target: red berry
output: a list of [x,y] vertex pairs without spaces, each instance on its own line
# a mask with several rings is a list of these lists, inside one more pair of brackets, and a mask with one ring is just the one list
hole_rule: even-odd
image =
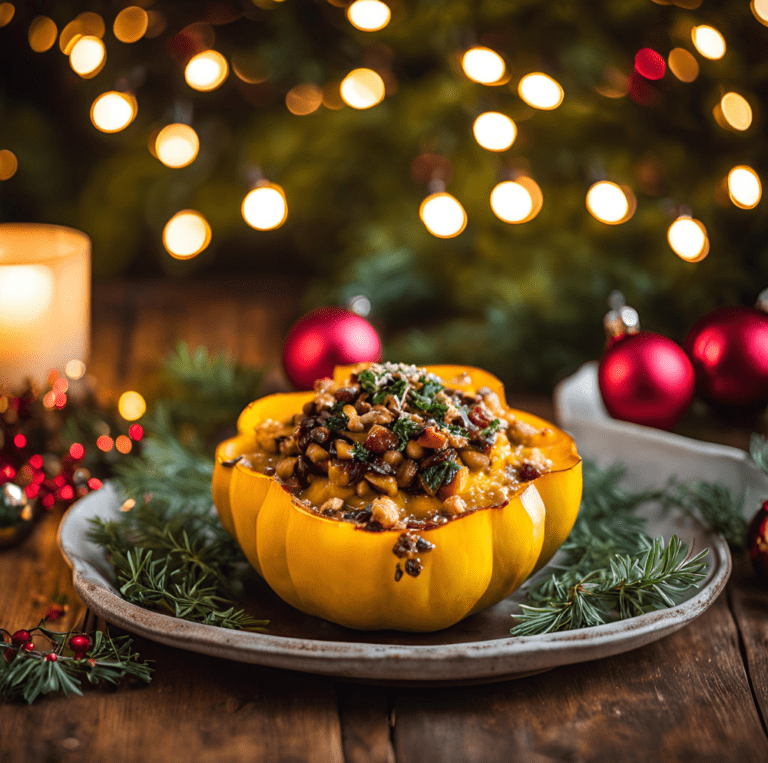
[[12,648],[7,648],[4,653],[4,657],[6,661],[6,662],[10,663],[14,658],[16,653],[15,650],[11,649]]
[[87,653],[83,651],[79,651],[74,653],[73,658],[77,660],[83,659]]
[[12,634],[11,638],[13,644],[19,646],[28,642],[31,640],[31,636],[29,632],[25,630],[18,630]]
[[21,647],[21,651],[28,652],[32,652],[34,649],[34,644],[30,641],[26,643]]
[[69,644],[70,648],[77,653],[84,653],[91,647],[90,639],[84,635],[75,635],[70,639]]
[[51,662],[56,662],[58,658],[57,657],[56,653],[51,652],[53,653],[50,653],[45,656],[45,660]]
[[91,667],[95,667],[96,665],[96,661],[93,659],[89,659],[88,662]]

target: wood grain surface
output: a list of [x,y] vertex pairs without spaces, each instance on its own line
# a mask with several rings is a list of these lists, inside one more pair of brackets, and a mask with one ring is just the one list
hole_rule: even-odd
[[[84,698],[48,697],[33,705],[0,706],[0,763],[72,761],[238,763],[248,761],[271,763],[466,763],[578,761],[709,761],[768,762],[768,589],[757,584],[745,554],[735,554],[735,571],[726,595],[692,625],[659,642],[619,656],[505,683],[450,689],[403,689],[362,686],[309,675],[262,668],[194,654],[137,639],[142,656],[155,661],[155,675],[151,685],[133,685],[115,690],[87,689]],[[115,396],[155,373],[165,354],[180,340],[224,350],[248,364],[269,364],[268,387],[279,388],[284,382],[279,366],[282,335],[300,310],[291,282],[243,280],[185,284],[121,282],[94,287],[92,358],[88,370],[98,378],[104,399]],[[72,591],[70,574],[55,545],[58,517],[50,514],[20,547],[0,552],[0,624],[11,629],[35,624],[58,594],[69,598],[62,628],[81,622],[86,612]],[[745,447],[750,429],[712,424],[700,434],[708,439]],[[515,398],[515,405],[551,417],[551,403],[543,396]]]

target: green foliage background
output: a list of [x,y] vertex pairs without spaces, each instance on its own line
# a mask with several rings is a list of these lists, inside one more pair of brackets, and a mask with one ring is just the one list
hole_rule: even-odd
[[[381,32],[365,33],[351,28],[342,8],[322,0],[152,3],[167,23],[163,34],[128,46],[116,41],[110,27],[121,3],[51,0],[42,4],[20,3],[13,21],[0,32],[0,144],[16,152],[21,167],[14,178],[0,185],[0,219],[33,219],[74,225],[93,236],[96,275],[162,272],[173,278],[236,270],[300,272],[307,286],[303,308],[368,295],[374,321],[384,330],[388,357],[411,361],[455,361],[485,366],[521,386],[544,388],[602,349],[601,319],[609,291],[618,287],[640,311],[645,326],[681,339],[697,318],[720,303],[751,303],[768,280],[766,203],[750,211],[736,209],[718,189],[731,166],[744,163],[766,171],[765,111],[768,95],[767,28],[756,21],[746,0],[661,5],[650,0],[419,0],[392,2],[393,21]],[[696,54],[702,72],[694,83],[679,83],[668,70],[662,81],[647,84],[651,104],[601,95],[597,89],[631,74],[635,52],[648,45],[665,56],[678,45],[695,53],[689,32],[696,23],[711,23],[723,33],[729,47],[722,61],[709,61]],[[30,19],[42,11],[62,26],[83,10],[100,12],[107,21],[105,70],[89,81],[77,78],[56,46],[42,55],[30,51],[26,36]],[[384,71],[391,90],[381,104],[367,111],[321,109],[307,117],[294,116],[285,107],[284,94],[297,83],[332,83],[360,65]],[[269,77],[261,84],[246,84],[233,74],[213,93],[195,93],[184,84],[178,33],[194,22],[210,23],[217,49],[231,59],[256,61]],[[448,188],[466,207],[470,225],[458,238],[439,241],[424,229],[417,210],[428,189],[412,175],[413,159],[428,152],[448,157],[453,170]],[[492,187],[517,168],[529,171],[543,189],[544,205],[536,220],[515,227],[497,220],[487,201]],[[243,222],[239,208],[254,166],[285,188],[290,209],[287,223],[276,232],[255,232]],[[202,148],[195,163],[179,171],[163,167],[146,149],[151,131],[176,118],[191,105]],[[213,229],[212,247],[192,261],[176,262],[161,250],[161,228],[176,211],[191,207],[205,214]],[[123,76],[137,82],[138,118],[122,133],[102,136],[89,124],[90,103]],[[583,202],[590,183],[603,178],[630,185],[639,200],[636,215],[626,224],[608,227],[591,218]],[[707,226],[711,242],[709,257],[699,264],[684,263],[667,247],[666,229],[682,204]],[[459,53],[478,42],[506,56],[510,84],[492,88],[470,82],[460,71]],[[495,155],[477,146],[471,131],[473,119],[487,108],[502,111],[515,119],[520,133],[510,151]],[[536,69],[553,75],[566,91],[563,105],[550,113],[530,109],[515,94],[520,76]],[[744,134],[721,129],[711,111],[725,90],[736,90],[749,99],[756,118]]]

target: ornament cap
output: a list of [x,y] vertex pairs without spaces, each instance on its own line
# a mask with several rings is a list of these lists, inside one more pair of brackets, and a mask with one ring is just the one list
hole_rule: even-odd
[[626,305],[624,296],[620,291],[614,290],[609,295],[608,302],[610,309],[604,318],[603,325],[609,342],[628,335],[637,334],[640,330],[639,314],[635,309]]

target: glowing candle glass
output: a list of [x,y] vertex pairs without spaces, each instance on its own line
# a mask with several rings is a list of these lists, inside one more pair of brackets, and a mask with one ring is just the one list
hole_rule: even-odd
[[89,347],[90,297],[90,239],[82,232],[60,226],[27,224],[0,224],[0,385],[18,389],[28,378],[43,385],[50,370],[61,369],[71,360],[86,361]]

